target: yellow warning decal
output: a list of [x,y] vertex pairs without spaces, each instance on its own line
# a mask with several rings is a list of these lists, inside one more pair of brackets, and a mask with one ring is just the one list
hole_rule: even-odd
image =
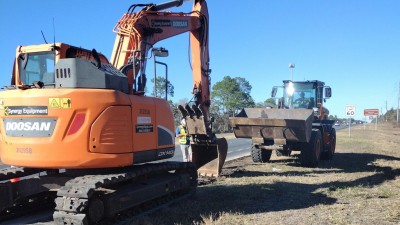
[[58,109],[70,109],[72,106],[71,98],[49,98],[49,108]]

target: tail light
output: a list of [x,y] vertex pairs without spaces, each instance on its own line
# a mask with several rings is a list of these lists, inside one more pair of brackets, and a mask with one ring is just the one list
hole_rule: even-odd
[[85,113],[78,113],[76,114],[75,114],[74,118],[68,131],[67,135],[71,135],[75,133],[81,128],[84,123],[85,119]]

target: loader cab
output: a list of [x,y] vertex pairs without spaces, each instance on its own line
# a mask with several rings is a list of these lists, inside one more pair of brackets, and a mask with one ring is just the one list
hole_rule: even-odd
[[[296,82],[285,79],[283,89],[284,89],[283,93],[283,97],[281,100],[281,108],[300,109],[312,109],[318,107],[323,104],[323,101],[327,98],[331,97],[331,91],[330,87],[325,87],[323,82],[315,80],[313,81],[308,81]],[[324,89],[325,91],[325,97],[324,94]]]

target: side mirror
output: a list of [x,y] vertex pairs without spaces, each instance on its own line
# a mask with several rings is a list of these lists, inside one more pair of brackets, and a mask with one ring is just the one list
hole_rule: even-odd
[[276,97],[277,89],[277,87],[273,87],[271,93],[271,97],[274,98]]
[[168,57],[169,54],[167,49],[161,47],[159,48],[153,48],[153,50],[152,51],[155,56],[160,57]]
[[330,98],[332,94],[331,89],[330,87],[326,87],[325,90],[325,98]]

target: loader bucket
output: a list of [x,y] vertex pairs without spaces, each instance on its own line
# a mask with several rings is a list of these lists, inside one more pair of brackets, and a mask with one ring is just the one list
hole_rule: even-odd
[[256,141],[258,137],[259,142],[266,140],[273,140],[274,144],[283,145],[288,143],[286,142],[307,142],[310,140],[312,127],[313,115],[313,110],[307,109],[276,109],[254,108],[245,108],[235,117],[229,118],[230,122],[230,126],[234,128],[234,133],[237,138],[251,138]]
[[228,146],[225,138],[219,138],[214,142],[210,144],[202,144],[198,143],[194,144],[191,144],[192,156],[192,161],[198,169],[198,174],[202,176],[213,177],[218,177],[220,174],[227,155]]

